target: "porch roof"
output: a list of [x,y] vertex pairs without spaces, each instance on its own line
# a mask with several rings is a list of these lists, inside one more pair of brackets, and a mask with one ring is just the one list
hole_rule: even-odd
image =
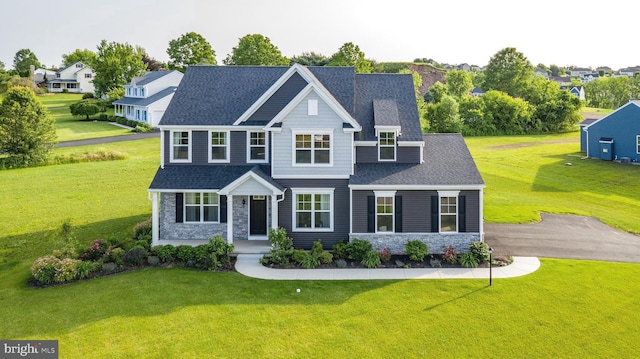
[[222,189],[243,176],[251,172],[266,181],[271,185],[283,192],[285,188],[273,180],[270,176],[270,167],[262,165],[199,165],[195,166],[191,165],[165,165],[164,169],[159,168],[149,188],[152,192],[156,191],[205,190],[218,190]]

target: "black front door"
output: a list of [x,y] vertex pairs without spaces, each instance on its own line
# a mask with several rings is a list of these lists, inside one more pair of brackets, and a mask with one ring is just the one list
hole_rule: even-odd
[[267,202],[265,196],[250,196],[250,235],[267,235]]

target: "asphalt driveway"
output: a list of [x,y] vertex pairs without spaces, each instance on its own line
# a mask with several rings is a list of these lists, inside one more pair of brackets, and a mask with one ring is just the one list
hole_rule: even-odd
[[604,224],[598,219],[591,217],[568,215],[542,214],[542,221],[534,224],[503,224],[485,223],[485,241],[494,249],[494,253],[507,255],[573,259],[586,259],[607,261],[640,263],[640,236],[620,231]]

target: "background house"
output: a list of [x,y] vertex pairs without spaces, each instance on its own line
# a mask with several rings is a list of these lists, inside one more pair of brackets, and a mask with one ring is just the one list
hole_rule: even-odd
[[135,78],[130,82],[124,85],[125,91],[125,97],[113,102],[115,115],[124,117],[128,119],[146,123],[152,126],[157,126],[164,114],[183,76],[182,72],[175,71],[159,71],[149,72],[144,76]]
[[597,120],[587,119],[580,124],[580,137],[581,151],[586,153],[587,157],[592,158],[598,158],[604,160],[615,160],[623,162],[636,162],[640,161],[640,100],[633,100],[607,115]]
[[581,100],[585,100],[585,91],[583,86],[560,86],[560,89],[569,91],[572,94],[577,97]]
[[82,93],[93,93],[95,90],[93,83],[93,79],[96,73],[91,68],[81,62],[77,62],[67,67],[57,71],[54,79],[48,79],[47,86],[49,92],[57,93],[61,92]]

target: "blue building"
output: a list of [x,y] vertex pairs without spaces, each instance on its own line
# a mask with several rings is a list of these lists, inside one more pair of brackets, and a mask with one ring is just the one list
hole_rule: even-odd
[[580,150],[586,153],[588,158],[598,158],[604,160],[612,160],[624,162],[636,162],[640,161],[640,100],[632,100],[606,116],[596,120],[588,119],[580,123]]

